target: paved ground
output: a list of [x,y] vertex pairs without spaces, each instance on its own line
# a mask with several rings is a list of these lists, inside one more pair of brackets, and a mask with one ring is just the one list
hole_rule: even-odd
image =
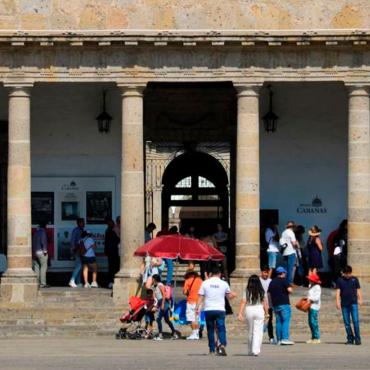
[[183,340],[166,340],[161,342],[149,341],[123,341],[102,337],[96,338],[50,338],[6,339],[0,340],[0,370],[7,370],[82,369],[90,370],[101,369],[117,370],[122,369],[155,370],[190,369],[194,370],[209,369],[261,369],[265,370],[274,369],[294,370],[307,369],[313,370],[326,369],[370,369],[370,344],[367,339],[362,346],[344,346],[342,337],[327,339],[320,345],[308,345],[303,342],[303,338],[291,347],[274,346],[267,344],[263,346],[262,353],[259,357],[246,357],[246,343],[241,340],[230,340],[227,357],[209,357],[206,339],[199,342],[187,342]]

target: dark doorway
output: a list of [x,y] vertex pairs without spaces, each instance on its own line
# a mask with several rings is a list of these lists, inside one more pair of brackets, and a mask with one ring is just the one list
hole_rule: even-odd
[[199,235],[212,234],[216,231],[216,224],[221,223],[226,230],[229,226],[229,206],[228,177],[225,170],[219,161],[212,156],[206,153],[198,151],[189,151],[177,157],[169,164],[164,172],[162,179],[163,188],[162,195],[162,226],[168,226],[169,222],[169,211],[170,207],[180,207],[179,215],[181,227],[184,231],[188,230],[190,226],[194,226]]
[[8,123],[5,121],[0,121],[0,253],[6,254],[7,250],[7,178],[8,156]]

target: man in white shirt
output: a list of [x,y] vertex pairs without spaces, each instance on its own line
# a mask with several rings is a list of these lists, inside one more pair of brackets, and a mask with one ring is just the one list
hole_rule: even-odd
[[220,344],[217,349],[217,355],[226,356],[226,352],[225,348],[227,343],[226,338],[225,315],[226,317],[225,302],[225,297],[232,299],[237,295],[231,291],[229,285],[220,278],[221,274],[218,266],[213,266],[211,273],[211,277],[203,282],[200,288],[198,301],[196,307],[196,311],[199,315],[200,308],[202,305],[205,312],[205,316],[206,322],[210,355],[214,355],[216,352],[215,339],[215,328],[217,327],[218,340]]
[[286,226],[286,228],[282,234],[280,240],[280,244],[282,248],[282,253],[286,265],[287,273],[287,280],[289,284],[293,284],[294,274],[294,269],[296,262],[296,249],[298,245],[294,232],[295,224],[293,221],[289,221]]

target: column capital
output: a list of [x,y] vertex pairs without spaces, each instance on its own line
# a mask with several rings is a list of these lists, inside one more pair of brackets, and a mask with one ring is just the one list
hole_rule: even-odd
[[26,82],[22,83],[18,82],[4,82],[3,86],[8,89],[10,98],[11,97],[30,97],[31,93],[31,88],[35,85],[31,82]]
[[247,83],[243,84],[239,83],[238,84],[234,84],[234,88],[236,89],[238,97],[242,97],[246,96],[251,97],[257,97],[259,96],[259,92],[261,88],[263,85],[263,83]]
[[147,85],[145,84],[133,84],[117,83],[117,87],[120,89],[122,97],[130,97],[128,96],[135,97],[141,97],[143,96],[143,92]]
[[345,83],[348,93],[350,97],[355,96],[360,96],[369,97],[369,95],[370,85],[366,84],[354,83]]

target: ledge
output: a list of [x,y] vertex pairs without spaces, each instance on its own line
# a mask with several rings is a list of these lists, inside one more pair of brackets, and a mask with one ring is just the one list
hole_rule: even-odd
[[256,47],[261,46],[274,48],[286,46],[305,47],[315,46],[330,47],[346,46],[367,47],[370,43],[370,29],[317,30],[239,30],[143,30],[137,29],[135,30],[77,30],[73,31],[67,30],[29,30],[21,30],[17,31],[9,30],[0,30],[0,46],[24,47],[29,46],[41,46],[54,47],[60,45],[67,45],[77,47],[92,45],[99,47],[122,46],[127,46],[131,47],[148,45],[160,47],[177,46],[195,47],[199,46],[226,47],[224,46]]

